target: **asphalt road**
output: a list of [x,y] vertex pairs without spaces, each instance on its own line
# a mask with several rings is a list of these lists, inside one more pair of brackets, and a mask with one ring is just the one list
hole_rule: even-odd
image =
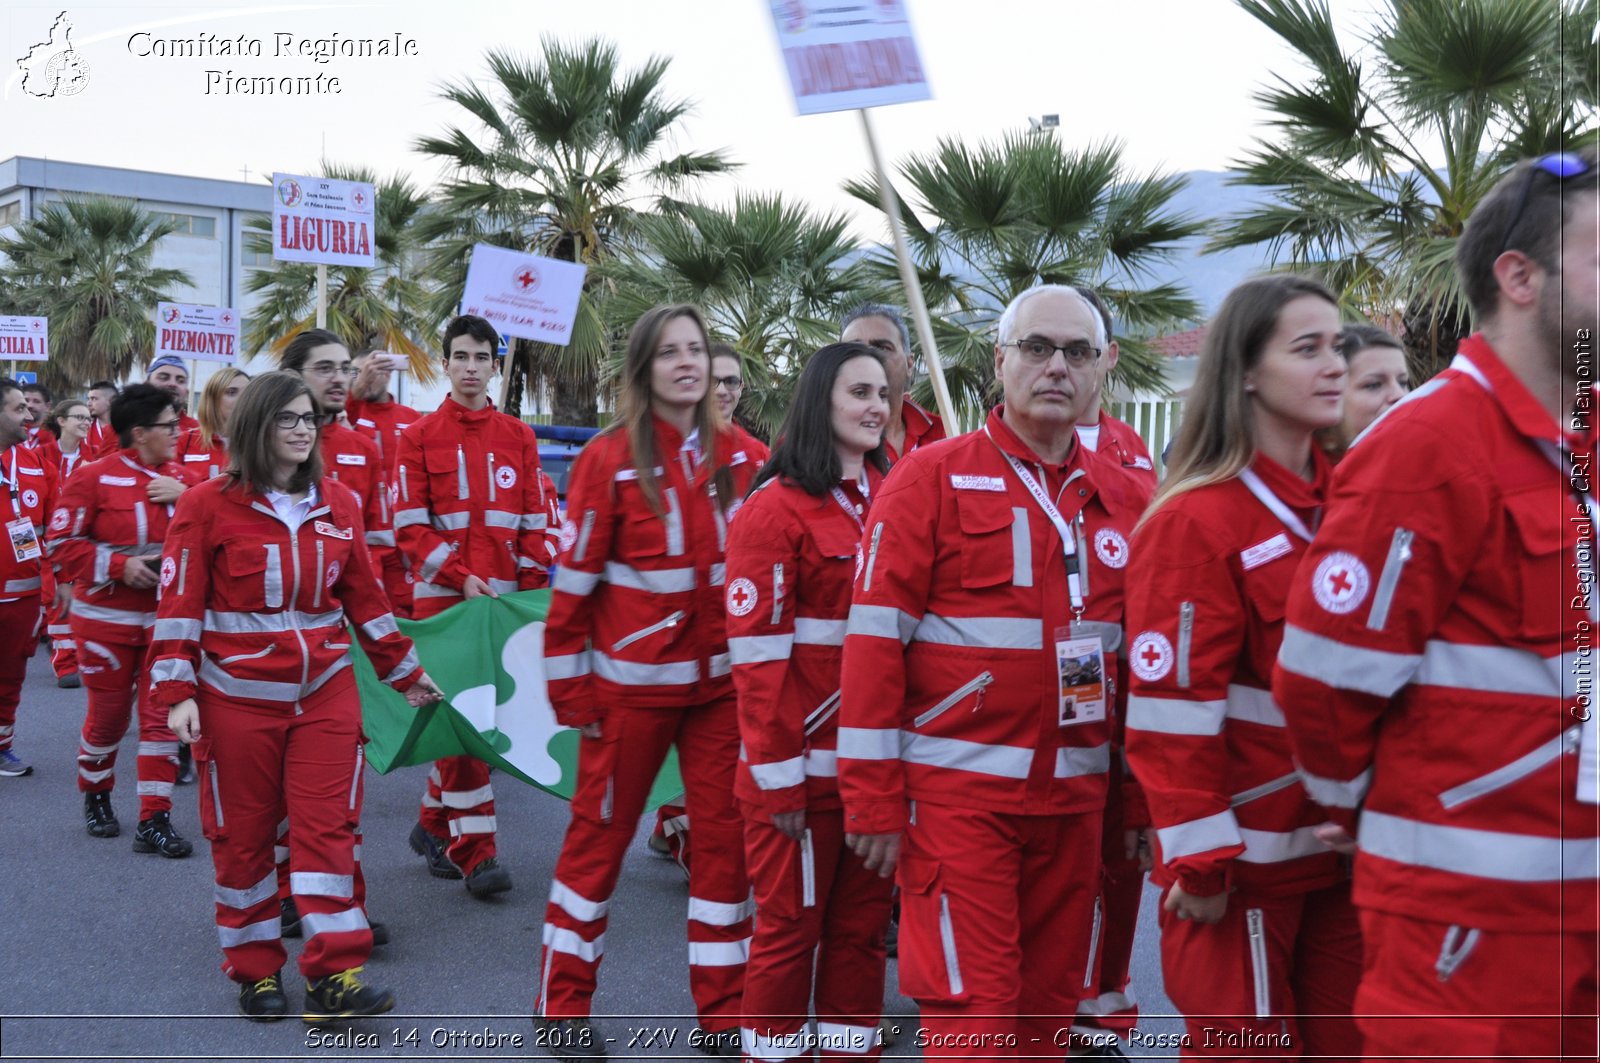
[[[365,974],[397,991],[398,1009],[389,1015],[325,1029],[308,1028],[297,1020],[255,1025],[237,1017],[235,987],[223,976],[212,914],[210,849],[200,833],[194,787],[178,788],[173,821],[197,846],[193,858],[176,861],[131,852],[137,731],[123,742],[114,802],[124,833],[114,840],[90,838],[83,829],[74,758],[86,700],[82,690],[58,690],[43,650],[31,662],[17,722],[16,750],[36,767],[29,778],[0,778],[0,812],[4,825],[0,886],[0,1059],[329,1059],[548,1058],[533,1045],[530,1014],[546,894],[567,817],[565,802],[497,774],[495,781],[502,862],[514,875],[515,889],[492,901],[474,900],[459,883],[432,879],[406,845],[424,778],[422,767],[367,778],[363,848],[371,915],[390,927],[391,943],[376,950]],[[685,881],[676,866],[646,851],[643,830],[627,861],[613,906],[595,1013],[614,1058],[702,1058],[686,1042],[695,1025],[685,972]],[[1161,987],[1149,890],[1135,958],[1135,990],[1144,1007],[1143,1033],[1171,1035],[1181,1028]],[[916,1007],[896,991],[893,960],[886,1014],[897,1017],[903,1034],[890,1056],[915,1057]],[[302,984],[292,965],[299,943],[289,941],[290,962],[285,971],[292,1013],[298,1013]],[[1174,1056],[1171,1048],[1139,1054]]]

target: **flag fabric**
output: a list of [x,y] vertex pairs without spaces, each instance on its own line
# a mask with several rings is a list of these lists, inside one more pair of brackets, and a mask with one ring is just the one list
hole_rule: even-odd
[[[547,695],[544,668],[544,633],[550,592],[542,590],[470,599],[424,621],[398,620],[399,629],[413,639],[423,668],[446,695],[442,702],[419,709],[408,706],[403,695],[382,684],[354,638],[351,649],[362,706],[368,761],[381,773],[454,755],[468,754],[546,791],[570,800],[576,786],[579,733],[557,723]],[[647,807],[652,808],[674,799],[683,792],[675,748],[669,755],[650,793]]]

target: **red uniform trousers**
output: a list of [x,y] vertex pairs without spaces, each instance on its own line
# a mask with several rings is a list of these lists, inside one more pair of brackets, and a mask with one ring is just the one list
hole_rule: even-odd
[[[295,844],[290,834],[290,822],[285,813],[278,823],[274,848],[274,857],[280,902],[293,896],[290,855]],[[361,860],[362,834],[360,824],[356,823],[353,833],[353,897],[356,907],[366,911],[366,889]]]
[[1097,895],[1102,811],[1057,815],[1020,815],[958,808],[913,801],[911,823],[905,834],[898,871],[901,911],[898,965],[901,991],[920,1004],[922,1057],[983,1059],[1066,1054],[1067,1039],[1088,964],[1093,905]]
[[1137,856],[1127,857],[1121,788],[1121,757],[1113,754],[1103,827],[1101,889],[1091,926],[1095,939],[1074,1028],[1086,1034],[1111,1030],[1125,1037],[1137,1023],[1139,1012],[1136,999],[1129,989],[1132,954],[1145,878]]
[[1390,1061],[1448,1058],[1469,1063],[1514,1057],[1540,1060],[1597,1058],[1596,1014],[1600,993],[1596,937],[1593,932],[1520,934],[1435,923],[1380,911],[1362,910],[1360,917],[1367,955],[1355,1006],[1366,1059]]
[[784,835],[763,816],[746,815],[745,852],[759,916],[744,982],[743,1056],[746,1060],[771,1061],[813,1057],[807,1037],[807,1021],[813,993],[813,960],[815,956],[816,1045],[823,1057],[876,1058],[880,1053],[878,1021],[881,1016],[886,963],[885,934],[891,909],[892,880],[866,870],[860,859],[845,847],[842,809],[807,810],[805,843]]
[[203,833],[212,843],[218,935],[224,952],[223,972],[236,982],[255,982],[279,970],[287,957],[281,941],[274,843],[285,806],[295,827],[290,849],[291,881],[305,936],[298,969],[312,979],[364,965],[371,948],[371,933],[364,915],[353,899],[355,829],[361,808],[363,755],[359,702],[352,670],[344,670],[301,704],[303,711],[264,712],[233,701],[202,685],[199,694],[201,740],[195,744]]
[[1360,977],[1361,931],[1347,883],[1307,893],[1270,896],[1243,889],[1230,894],[1224,919],[1210,926],[1177,919],[1163,908],[1160,917],[1163,974],[1166,992],[1186,1021],[1187,1042],[1180,1052],[1180,1058],[1259,1060],[1265,1056],[1353,1059],[1361,1057],[1361,1040],[1353,1018],[1356,986]]
[[114,788],[116,762],[121,741],[127,733],[136,698],[139,718],[139,741],[136,771],[141,821],[172,807],[171,796],[178,772],[178,739],[167,725],[167,711],[149,705],[150,686],[146,679],[146,644],[129,645],[82,637],[81,632],[75,632],[81,650],[80,671],[87,694],[88,708],[77,755],[80,792],[110,792]]
[[743,822],[732,795],[739,741],[735,698],[731,695],[685,709],[613,707],[603,717],[601,739],[581,738],[578,782],[571,805],[572,816],[557,864],[544,926],[540,986],[535,1013],[548,1018],[587,1017],[603,953],[609,901],[651,787],[670,747],[676,743],[688,810],[700,845],[690,876],[687,931],[690,985],[702,1027],[713,1032],[738,1027],[742,1013],[741,994],[750,944],[752,904],[743,856]]
[[[497,825],[489,765],[473,757],[463,755],[438,759],[429,772],[426,789],[421,801],[419,821],[430,834],[450,839],[446,855],[464,874],[468,874],[483,861],[497,855],[496,836]],[[413,618],[419,620],[436,615],[464,599],[454,597],[424,597],[413,602]]]
[[11,748],[14,735],[15,721],[28,660],[37,646],[40,617],[40,604],[38,598],[29,597],[0,603],[0,752]]
[[71,630],[69,608],[65,605],[59,608],[52,604],[56,595],[57,585],[50,566],[45,565],[42,572],[42,601],[45,613],[46,635],[50,638],[51,663],[55,675],[59,678],[79,671],[74,638]]

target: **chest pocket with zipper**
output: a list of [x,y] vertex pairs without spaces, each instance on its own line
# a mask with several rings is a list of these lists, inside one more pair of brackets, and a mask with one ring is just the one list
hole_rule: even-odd
[[1576,540],[1564,543],[1563,516],[1571,506],[1564,506],[1565,494],[1554,489],[1535,489],[1508,495],[1504,500],[1511,530],[1518,541],[1517,564],[1510,574],[1518,580],[1512,591],[1520,597],[1515,615],[1518,621],[1517,634],[1525,639],[1555,643],[1561,639],[1561,626],[1568,613],[1565,608],[1576,591],[1576,585],[1566,581],[1576,559],[1573,550]]
[[428,475],[428,487],[431,501],[435,504],[456,501],[472,495],[472,485],[468,477],[471,464],[463,451],[443,440],[432,440],[422,453],[423,465]]
[[[961,534],[960,553],[960,579],[962,588],[978,589],[1011,585],[1031,586],[1033,582],[1031,536],[1025,544],[1014,542],[1014,528],[1017,518],[1006,495],[994,492],[963,491],[956,494],[957,514]],[[1025,510],[1022,525],[1017,526],[1026,530]]]

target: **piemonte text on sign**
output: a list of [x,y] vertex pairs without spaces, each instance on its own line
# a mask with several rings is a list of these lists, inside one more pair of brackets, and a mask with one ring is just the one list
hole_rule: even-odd
[[239,313],[231,307],[215,307],[162,302],[157,307],[155,356],[174,355],[181,357],[232,364],[236,360],[241,326]]

